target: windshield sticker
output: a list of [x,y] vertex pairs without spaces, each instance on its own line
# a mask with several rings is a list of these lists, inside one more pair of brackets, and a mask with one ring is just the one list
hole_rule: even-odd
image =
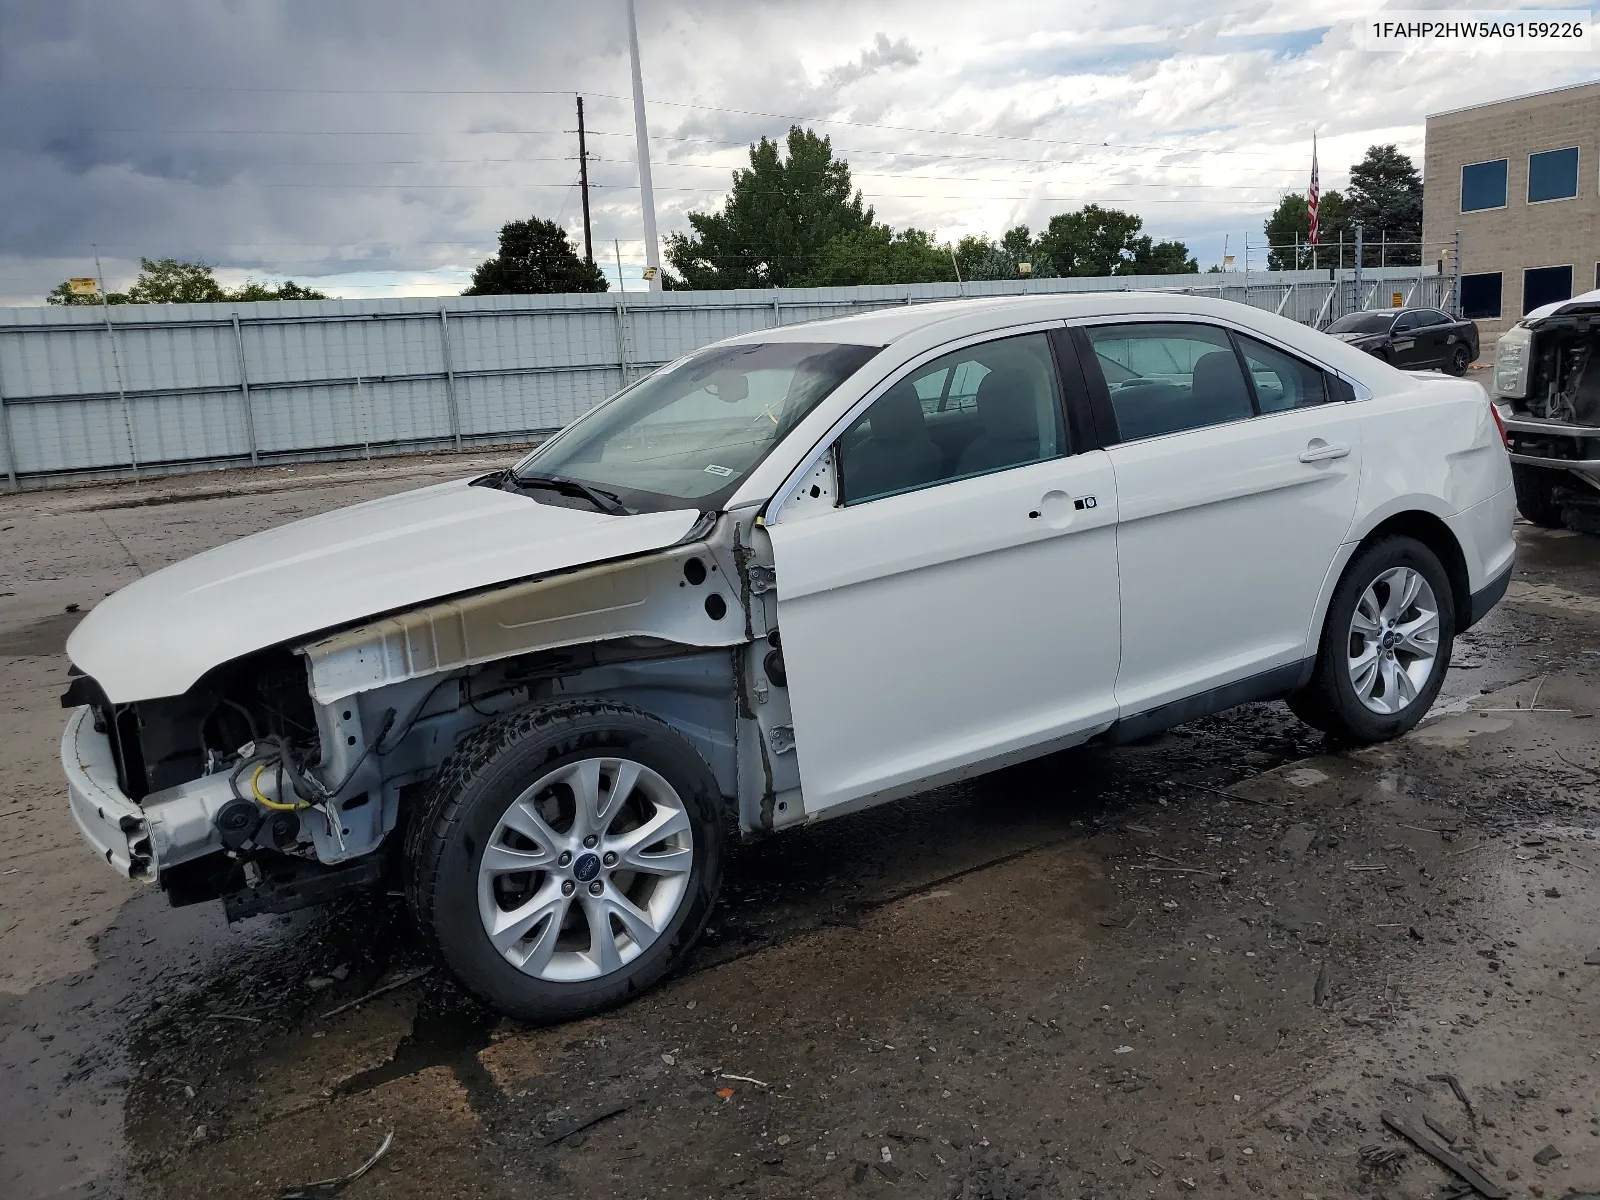
[[736,472],[732,469],[716,464],[711,464],[704,468],[705,473],[709,473],[724,477],[733,476]]

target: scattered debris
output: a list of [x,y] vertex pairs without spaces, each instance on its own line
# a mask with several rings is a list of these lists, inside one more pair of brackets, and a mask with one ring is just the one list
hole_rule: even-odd
[[388,1152],[393,1142],[394,1133],[390,1130],[374,1154],[360,1166],[348,1174],[318,1181],[281,1193],[281,1200],[319,1200],[336,1195],[346,1187],[368,1173]]
[[[1456,1098],[1466,1110],[1470,1122],[1475,1129],[1477,1125],[1477,1116],[1473,1105],[1460,1079],[1454,1073],[1435,1073],[1427,1076],[1429,1081],[1446,1083]],[[1491,1157],[1490,1164],[1495,1165]]]
[[1369,1144],[1361,1147],[1358,1153],[1358,1159],[1361,1169],[1370,1175],[1392,1178],[1398,1175],[1406,1158],[1406,1153],[1399,1148],[1377,1144]]
[[1585,965],[1600,965],[1600,949],[1597,949],[1586,956],[1584,961]]
[[1436,1142],[1425,1133],[1392,1112],[1385,1110],[1379,1114],[1382,1122],[1393,1131],[1410,1141],[1425,1153],[1467,1182],[1487,1200],[1507,1200],[1511,1193],[1502,1186],[1490,1181],[1467,1162]]
[[70,613],[75,613],[80,611],[80,605],[77,603],[70,603],[65,606],[65,612]]
[[735,1094],[734,1089],[725,1087],[717,1090],[716,1095],[724,1099],[730,1098]]
[[328,1019],[362,1005],[376,998],[397,990],[419,980],[432,973],[434,969],[430,966],[411,973],[378,988],[357,999],[336,1007],[321,1015],[321,1019]]
[[255,1024],[262,1024],[262,1018],[239,1014],[223,1013],[207,1013],[208,1019],[221,1020],[227,1020]]
[[722,1079],[748,1083],[763,1088],[767,1088],[772,1085],[751,1077],[740,1075],[723,1073],[718,1076]]
[[1457,1135],[1447,1127],[1430,1115],[1424,1114],[1423,1118],[1425,1125],[1452,1147],[1459,1140]]
[[627,1111],[633,1107],[633,1101],[619,1101],[603,1107],[587,1115],[567,1118],[558,1123],[556,1127],[537,1144],[541,1147],[548,1147],[556,1144],[603,1121]]
[[1226,1152],[1221,1146],[1213,1145],[1207,1149],[1207,1160],[1213,1162],[1218,1161],[1225,1157]]
[[1329,988],[1329,983],[1327,965],[1324,960],[1319,966],[1313,989],[1313,999],[1315,1007],[1324,1007],[1328,998]]
[[1561,1156],[1561,1152],[1552,1144],[1548,1144],[1533,1155],[1533,1161],[1540,1166],[1546,1166]]

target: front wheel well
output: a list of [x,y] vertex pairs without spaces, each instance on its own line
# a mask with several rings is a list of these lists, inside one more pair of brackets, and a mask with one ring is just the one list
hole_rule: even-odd
[[1437,556],[1445,570],[1450,583],[1452,606],[1455,616],[1457,633],[1471,614],[1471,586],[1465,557],[1454,534],[1439,517],[1425,511],[1413,510],[1396,514],[1384,520],[1363,538],[1355,553],[1359,554],[1368,546],[1387,536],[1408,536],[1424,544]]

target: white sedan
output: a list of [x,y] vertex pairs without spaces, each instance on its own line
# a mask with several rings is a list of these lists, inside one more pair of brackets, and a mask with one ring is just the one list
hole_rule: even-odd
[[753,835],[786,829],[1083,742],[1119,743],[1247,701],[1283,698],[1305,720],[1351,743],[1396,738],[1423,717],[1440,688],[1454,638],[1504,594],[1513,564],[1513,496],[1503,429],[1477,383],[1402,373],[1340,342],[1263,311],[1205,299],[1131,292],[928,304],[752,333],[696,351],[614,396],[508,470],[377,500],[241,539],[141,580],[98,605],[68,641],[75,672],[62,751],[73,813],[96,852],[129,877],[159,882],[176,904],[221,898],[233,919],[400,881],[424,936],[467,987],[506,1013],[533,1020],[567,1019],[625,999],[678,964],[708,919],[722,872],[726,824]]

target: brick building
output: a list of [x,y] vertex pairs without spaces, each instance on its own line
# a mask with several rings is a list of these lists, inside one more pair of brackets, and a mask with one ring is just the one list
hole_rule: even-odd
[[1534,307],[1600,287],[1600,81],[1427,116],[1424,164],[1424,241],[1432,255],[1440,255],[1459,229],[1461,240],[1461,304],[1463,315],[1478,320],[1487,350],[1497,336]]

